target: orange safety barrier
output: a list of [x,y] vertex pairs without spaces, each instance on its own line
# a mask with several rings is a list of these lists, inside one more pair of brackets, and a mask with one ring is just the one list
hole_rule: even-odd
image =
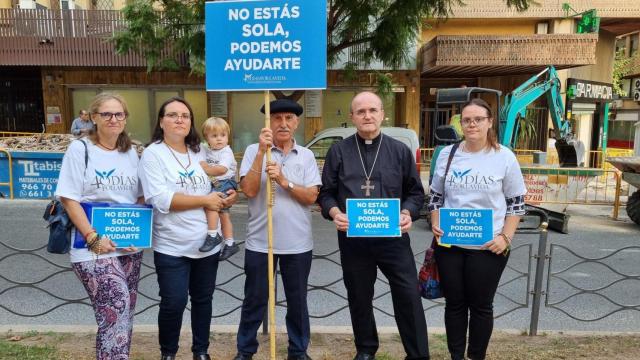
[[0,152],[6,154],[8,161],[8,173],[9,181],[7,182],[0,182],[0,186],[8,186],[9,188],[9,198],[13,200],[13,185],[12,162],[12,158],[10,152],[4,149],[0,148]]

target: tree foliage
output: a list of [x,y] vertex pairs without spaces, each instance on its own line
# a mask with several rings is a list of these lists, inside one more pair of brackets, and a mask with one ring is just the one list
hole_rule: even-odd
[[612,81],[613,89],[614,93],[620,96],[630,96],[622,87],[622,81],[624,77],[628,75],[637,71],[640,71],[640,67],[637,69],[634,68],[634,64],[640,63],[640,52],[636,52],[633,56],[627,57],[624,47],[616,52],[613,66]]
[[[419,39],[421,26],[426,18],[447,18],[451,12],[451,5],[464,5],[461,0],[328,0],[327,23],[327,57],[329,64],[335,63],[346,49],[350,50],[353,63],[348,65],[351,69],[366,68],[373,60],[378,60],[391,67],[399,67],[415,55],[411,50],[413,45]],[[124,54],[131,52],[139,53],[146,58],[149,72],[154,68],[177,69],[180,64],[175,60],[182,54],[187,54],[192,74],[204,75],[205,38],[204,31],[204,0],[133,0],[122,10],[128,28],[114,35],[113,39],[117,53]],[[506,4],[521,11],[529,7],[531,0],[505,0]]]
[[158,68],[163,69],[175,69],[179,68],[178,58],[186,53],[192,73],[199,75],[204,75],[205,45],[204,18],[204,0],[132,0],[123,10],[123,15],[127,24],[126,29],[115,34],[112,40],[115,45],[115,49],[118,54],[137,53],[146,58],[148,71]]

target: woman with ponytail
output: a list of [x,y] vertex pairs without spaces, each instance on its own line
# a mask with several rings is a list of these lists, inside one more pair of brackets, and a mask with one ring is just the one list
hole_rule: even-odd
[[500,145],[497,141],[491,107],[482,99],[474,99],[463,105],[460,122],[465,139],[454,152],[448,173],[446,169],[453,146],[445,147],[439,155],[431,185],[429,209],[431,213],[432,231],[437,240],[444,234],[440,226],[439,208],[493,209],[493,239],[480,246],[436,246],[435,255],[445,300],[445,323],[448,347],[452,360],[465,359],[465,347],[468,359],[478,360],[484,359],[493,328],[493,301],[501,275],[508,261],[509,250],[521,216],[525,214],[524,205],[525,185],[517,159],[511,150]]

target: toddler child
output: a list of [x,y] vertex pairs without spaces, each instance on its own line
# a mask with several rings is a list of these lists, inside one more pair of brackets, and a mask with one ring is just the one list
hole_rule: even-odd
[[[206,150],[206,162],[201,162],[201,166],[210,178],[213,186],[212,191],[223,193],[225,197],[228,190],[232,189],[237,190],[237,184],[235,180],[237,165],[233,152],[228,145],[230,131],[230,127],[224,119],[215,117],[211,117],[204,122],[202,128],[202,133],[209,146]],[[221,223],[222,233],[225,241],[222,249],[220,253],[220,260],[225,260],[234,254],[239,251],[239,247],[235,242],[233,238],[233,230],[229,212],[229,208],[224,208],[218,212],[207,210],[208,234],[203,245],[199,250],[202,252],[206,252],[210,251],[223,241],[220,236],[216,231],[219,218]]]

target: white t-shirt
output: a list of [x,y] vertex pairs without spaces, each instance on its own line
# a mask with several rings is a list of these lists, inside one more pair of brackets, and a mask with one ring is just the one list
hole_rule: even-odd
[[[55,195],[57,197],[64,197],[79,202],[106,202],[118,204],[135,204],[142,193],[137,174],[139,159],[134,147],[125,153],[117,151],[106,151],[87,140],[74,140],[68,148],[64,156]],[[72,247],[69,254],[72,263],[95,260],[94,253],[85,248],[77,249]],[[106,254],[101,254],[99,258],[105,258],[129,254],[120,250]],[[88,163],[85,172],[85,148],[81,141],[86,141],[88,154]],[[75,237],[75,227],[72,236],[72,244]]]
[[198,163],[205,160],[204,150],[197,153],[188,150],[188,154],[183,154],[173,151],[164,143],[152,143],[144,150],[138,172],[147,204],[152,204],[154,209],[153,230],[153,247],[154,251],[173,256],[182,256],[192,258],[201,258],[216,253],[221,249],[219,245],[207,254],[197,250],[203,243],[207,234],[207,221],[204,209],[200,208],[180,211],[170,210],[171,202],[175,193],[197,196],[201,196],[209,194],[211,190],[211,184],[206,174]]
[[205,148],[206,157],[206,161],[208,165],[215,166],[222,166],[228,169],[225,174],[214,177],[219,180],[235,179],[235,175],[237,170],[237,162],[235,159],[233,152],[228,145],[223,148],[218,150],[208,148]]
[[[276,184],[275,201],[273,208],[273,250],[275,254],[298,254],[313,250],[313,244],[310,206],[301,204],[292,197],[288,191]],[[272,160],[280,164],[284,176],[296,186],[309,187],[316,185],[321,185],[321,180],[316,162],[313,153],[308,149],[295,144],[293,149],[285,156],[278,148],[272,147]],[[264,158],[261,178],[260,191],[256,196],[248,200],[249,217],[247,227],[246,249],[264,253],[268,252],[266,197],[267,176],[264,171],[266,160]],[[244,176],[249,172],[258,151],[258,143],[247,146],[241,165],[240,175]]]
[[[500,150],[491,149],[487,151],[481,151],[473,153],[462,151],[458,149],[454,155],[447,177],[444,203],[443,208],[471,208],[478,209],[482,208],[493,209],[493,231],[495,236],[502,232],[507,208],[505,199],[518,196],[525,195],[527,191],[519,165],[513,152],[506,147],[500,146]],[[436,167],[431,184],[431,189],[439,194],[443,192],[443,178],[447,162],[452,147],[451,145],[444,148],[440,153],[437,160]]]

